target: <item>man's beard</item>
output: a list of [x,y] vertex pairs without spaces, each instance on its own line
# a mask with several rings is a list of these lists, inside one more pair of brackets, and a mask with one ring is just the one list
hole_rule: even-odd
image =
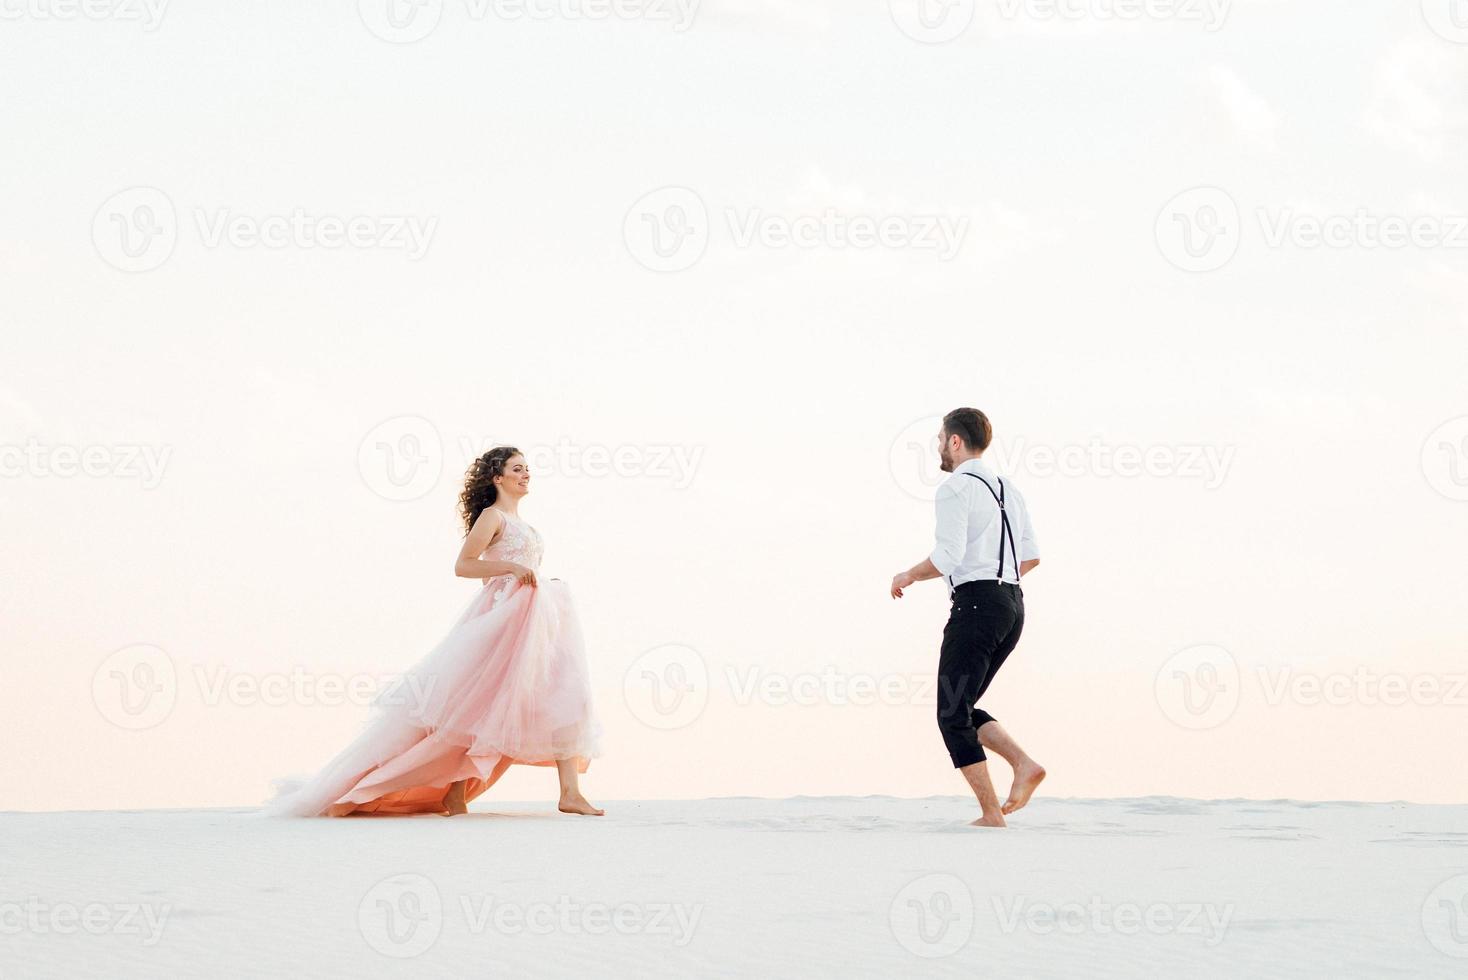
[[953,462],[945,446],[940,452],[940,469],[942,472],[949,473],[953,472]]

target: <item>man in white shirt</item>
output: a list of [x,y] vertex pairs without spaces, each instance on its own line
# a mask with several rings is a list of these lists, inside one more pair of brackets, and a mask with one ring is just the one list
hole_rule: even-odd
[[[1025,618],[1020,578],[1039,564],[1039,552],[1025,501],[1011,481],[999,478],[980,458],[993,439],[988,417],[974,408],[959,408],[945,416],[938,439],[942,471],[952,474],[939,489],[936,501],[936,545],[930,557],[893,578],[891,596],[900,599],[904,589],[918,581],[944,578],[953,601],[940,652],[937,721],[954,766],[962,772],[977,798],[983,813],[974,826],[1005,827],[1004,816],[1024,807],[1046,773],[987,712],[975,706],[1020,638]],[[1015,774],[1008,799],[1001,807],[987,769],[985,747],[1010,762]]]

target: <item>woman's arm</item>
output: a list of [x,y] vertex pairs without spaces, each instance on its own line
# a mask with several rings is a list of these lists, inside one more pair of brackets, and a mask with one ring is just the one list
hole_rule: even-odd
[[464,578],[485,579],[507,574],[513,575],[523,584],[536,585],[534,570],[513,562],[479,559],[479,555],[491,545],[502,529],[505,519],[492,508],[486,508],[479,516],[467,536],[454,566],[455,576]]

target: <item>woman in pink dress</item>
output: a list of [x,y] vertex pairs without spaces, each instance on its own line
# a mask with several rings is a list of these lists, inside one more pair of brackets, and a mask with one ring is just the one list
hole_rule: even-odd
[[314,777],[271,802],[269,812],[298,816],[437,813],[451,815],[466,813],[467,803],[491,787],[512,764],[556,767],[560,781],[559,809],[570,814],[603,815],[580,792],[578,778],[598,751],[600,727],[594,716],[582,637],[567,585],[558,580],[541,581],[536,577],[543,550],[539,533],[518,516],[518,503],[529,491],[530,472],[523,456],[513,447],[497,447],[472,462],[460,501],[467,532],[454,572],[460,577],[481,579],[485,583],[444,639],[421,661],[375,701],[375,719],[355,741]]

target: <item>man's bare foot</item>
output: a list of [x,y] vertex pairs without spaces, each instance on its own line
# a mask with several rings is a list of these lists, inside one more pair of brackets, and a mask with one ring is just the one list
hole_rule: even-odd
[[451,785],[443,801],[443,805],[446,811],[444,815],[449,816],[463,815],[467,813],[467,804],[465,798],[466,784],[463,780]]
[[1007,825],[1001,814],[997,812],[983,815],[977,820],[971,822],[970,826],[978,827],[1001,828],[1005,828]]
[[1002,813],[1008,815],[1024,807],[1029,801],[1034,792],[1046,775],[1045,769],[1036,763],[1030,762],[1017,769],[1009,796],[1002,808]]
[[583,796],[579,795],[564,797],[559,800],[558,808],[560,812],[583,815],[601,816],[605,814],[605,810],[593,807]]

